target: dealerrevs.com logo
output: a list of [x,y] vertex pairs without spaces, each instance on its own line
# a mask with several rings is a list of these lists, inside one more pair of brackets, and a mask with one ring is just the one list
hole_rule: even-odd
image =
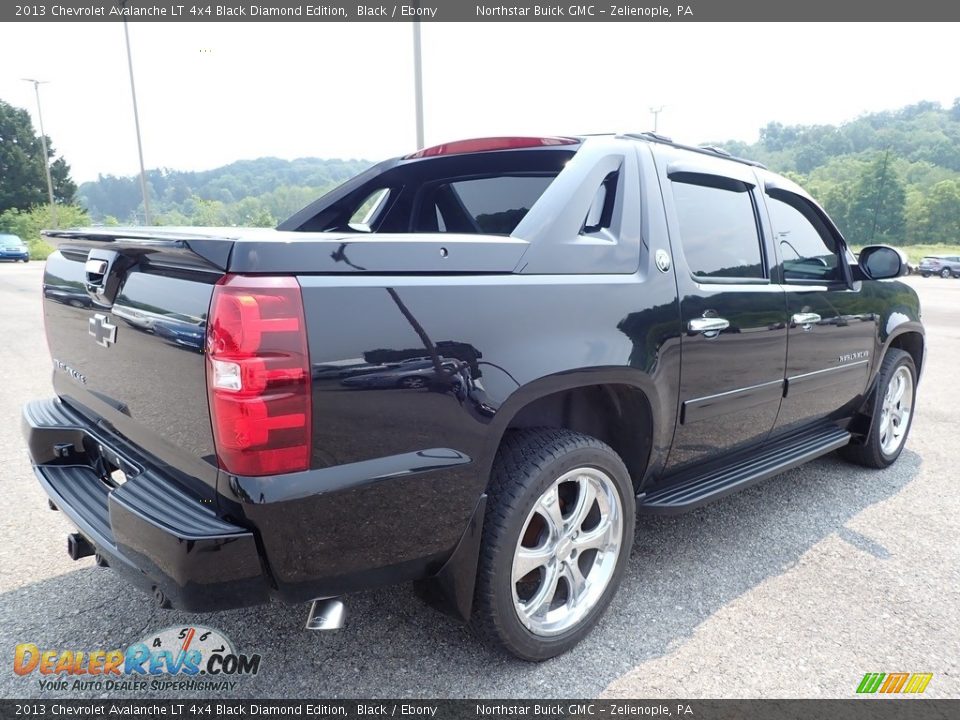
[[111,692],[215,690],[230,691],[237,687],[240,677],[259,673],[261,658],[259,654],[241,654],[224,634],[217,630],[200,626],[172,627],[150,634],[125,649],[80,649],[42,648],[33,643],[17,644],[14,654],[13,670],[17,675],[36,678],[41,691],[90,691]]

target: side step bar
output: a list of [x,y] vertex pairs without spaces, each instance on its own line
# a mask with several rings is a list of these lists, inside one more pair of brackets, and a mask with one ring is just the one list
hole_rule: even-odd
[[734,460],[706,465],[672,479],[667,486],[638,496],[638,512],[642,514],[673,515],[689,511],[769,478],[848,444],[851,434],[832,425],[820,425],[773,441],[760,450]]

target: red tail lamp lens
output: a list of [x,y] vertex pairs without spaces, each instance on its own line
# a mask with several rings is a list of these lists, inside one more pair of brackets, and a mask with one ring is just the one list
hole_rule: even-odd
[[207,383],[216,450],[221,467],[231,473],[252,476],[279,474],[309,469],[311,440],[311,391],[309,358],[301,288],[294,277],[284,276],[271,277],[227,275],[214,288],[207,328]]

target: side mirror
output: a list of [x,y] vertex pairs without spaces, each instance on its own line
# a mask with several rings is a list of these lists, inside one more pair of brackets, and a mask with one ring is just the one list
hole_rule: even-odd
[[907,259],[903,252],[892,247],[883,245],[873,245],[865,247],[860,251],[858,261],[859,267],[867,279],[878,280],[894,278],[906,275],[908,270]]

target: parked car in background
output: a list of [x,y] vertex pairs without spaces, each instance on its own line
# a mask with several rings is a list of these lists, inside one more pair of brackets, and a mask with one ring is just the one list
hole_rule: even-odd
[[960,278],[960,255],[939,255],[937,256],[927,256],[921,259],[919,270],[920,274],[924,277],[928,277],[935,274],[945,278]]
[[0,234],[0,260],[7,260],[29,262],[30,257],[28,248],[22,239],[16,235],[10,234]]

